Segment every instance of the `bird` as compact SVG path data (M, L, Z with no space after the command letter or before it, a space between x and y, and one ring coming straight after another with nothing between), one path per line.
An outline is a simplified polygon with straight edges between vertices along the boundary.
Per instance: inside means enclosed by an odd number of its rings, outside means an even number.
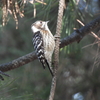
M55 45L55 39L48 26L48 22L50 21L42 21L40 20L35 22L31 25L31 29L33 33L33 39L32 40L35 51L37 56L39 60L42 64L42 65L45 70L46 65L47 65L52 76L54 76L53 73L53 68L51 67L52 57L54 51Z

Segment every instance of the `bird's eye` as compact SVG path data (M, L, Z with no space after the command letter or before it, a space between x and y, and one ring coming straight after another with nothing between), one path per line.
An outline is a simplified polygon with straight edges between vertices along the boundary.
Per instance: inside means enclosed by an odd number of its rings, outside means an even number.
M42 21L39 22L42 24Z

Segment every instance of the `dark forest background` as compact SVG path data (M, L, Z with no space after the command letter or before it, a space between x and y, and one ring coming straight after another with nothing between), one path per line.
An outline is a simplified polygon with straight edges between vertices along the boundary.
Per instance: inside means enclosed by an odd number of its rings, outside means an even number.
M100 49L99 51L100 46L97 42L98 40L91 34L90 34L86 36L78 43L77 42L69 45L61 49L60 50L60 62L58 71L57 82L57 86L54 100L100 100L100 61ZM32 43L32 39L31 24L36 21L39 20L45 20L45 21L49 20L49 27L52 33L55 34L56 28L58 9L58 0L45 0L43 1L47 4L45 5L36 1L33 5L32 3L28 2L33 0L29 0L25 3L24 10L24 16L22 19L18 14L18 29L16 29L16 23L12 15L8 14L7 18L7 22L5 26L2 26L2 17L3 13L2 8L2 1L0 4L0 59L0 64L5 63L27 54L33 51L34 51ZM0 100L47 100L49 95L52 77L48 69L44 70L38 60L35 60L35 61L27 64L19 68L7 72L5 72L11 76L12 77L4 77L5 80L3 81L0 80ZM64 11L64 13L62 25L61 38L63 38L66 36L70 35L74 30L79 28L83 26L81 24L77 22L77 19L86 24L88 23L98 16L99 16L100 12L100 1L98 0L69 0L69 3L67 0L66 4L66 8ZM98 27L94 32L99 36L100 32ZM36 16L34 19L34 9L36 9ZM22 0L17 0L20 5L21 1Z

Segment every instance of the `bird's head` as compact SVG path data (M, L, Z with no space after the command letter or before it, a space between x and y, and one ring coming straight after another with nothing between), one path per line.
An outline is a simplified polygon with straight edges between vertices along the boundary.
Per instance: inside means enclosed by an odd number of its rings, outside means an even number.
M32 24L31 28L34 33L41 30L47 30L48 29L48 25L46 24L50 21L36 21L36 22Z

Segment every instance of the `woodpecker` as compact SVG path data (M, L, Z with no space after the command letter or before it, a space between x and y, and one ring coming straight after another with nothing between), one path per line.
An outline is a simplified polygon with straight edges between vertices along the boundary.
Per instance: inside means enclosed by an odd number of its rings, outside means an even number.
M47 65L49 69L52 76L53 76L53 71L51 66L52 56L55 46L55 41L54 37L49 29L47 24L48 24L49 21L36 21L36 22L32 24L31 28L33 33L33 40L32 40L35 51L39 60L42 64L43 68L47 67L45 66Z

